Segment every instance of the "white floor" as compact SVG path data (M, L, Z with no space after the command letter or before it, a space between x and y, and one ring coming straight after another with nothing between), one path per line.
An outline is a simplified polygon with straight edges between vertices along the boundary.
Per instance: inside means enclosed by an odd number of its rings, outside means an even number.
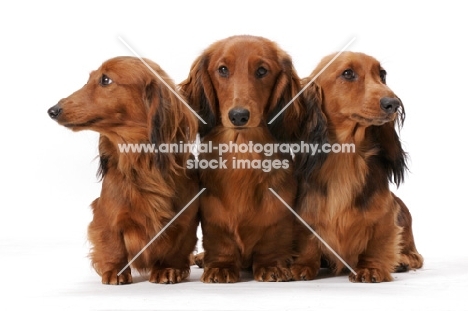
M159 285L150 283L143 277L136 275L134 284L119 286L101 285L99 276L91 269L87 258L88 246L84 241L56 237L46 241L31 242L31 241L0 240L1 262L3 273L3 281L0 286L1 304L9 310L203 310L426 310L468 310L468 258L427 258L423 269L406 273L394 274L394 282L375 284L354 284L349 282L346 276L332 277L325 276L313 281L281 283L259 283L252 280L251 275L245 273L241 282L234 284L204 284L199 281L202 270L194 266L189 280L180 284L172 285Z

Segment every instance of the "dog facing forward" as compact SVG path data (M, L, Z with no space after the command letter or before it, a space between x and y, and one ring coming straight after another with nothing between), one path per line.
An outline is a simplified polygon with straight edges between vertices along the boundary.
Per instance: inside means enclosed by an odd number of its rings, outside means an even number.
M223 168L200 169L201 186L207 188L200 198L201 224L203 233L204 271L201 280L208 283L238 282L241 269L252 268L255 281L289 281L291 277L289 266L292 260L293 248L293 228L294 216L268 188L272 189L292 207L296 194L296 183L293 173L294 166L289 150L268 155L254 152L242 152L238 149L220 155L215 152L202 154L199 159L211 161L219 158L224 164ZM318 124L305 119L316 117L300 99L295 100L287 109L280 113L300 90L300 82L289 55L268 39L252 36L233 36L217 42L208 47L193 64L189 76L181 85L181 89L193 107L208 124L199 124L203 143L238 145L284 143L296 141L306 125L313 127ZM253 163L277 163L276 168L265 170L265 166L254 169ZM246 164L240 168L239 161Z

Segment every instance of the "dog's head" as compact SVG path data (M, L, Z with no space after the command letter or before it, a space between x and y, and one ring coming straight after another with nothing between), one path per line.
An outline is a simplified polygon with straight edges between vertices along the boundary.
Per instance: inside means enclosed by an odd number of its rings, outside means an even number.
M376 59L363 53L349 52L344 52L336 58L337 53L324 57L311 75L304 80L302 84L307 84L315 79L304 93L306 100L319 102L317 106L321 108L327 119L329 133L333 142L355 142L357 129L363 127L365 135L359 139L365 139L369 145L379 147L379 160L386 169L389 180L398 184L403 181L404 173L407 168L406 163L406 154L403 150L398 134L395 128L403 125L405 117L405 110L402 102L386 84L386 71Z
M317 76L315 83L319 86L323 93L324 107L323 107L329 121L333 124L340 123L347 119L362 126L379 125L394 121L398 118L403 122L404 116L404 108L402 102L386 84L386 71L376 59L363 53L349 52L344 52L331 62L330 62L337 54L333 54L323 58L311 75L310 78Z
M218 126L237 129L267 126L275 138L282 140L288 140L294 135L298 135L300 119L304 117L306 110L300 98L291 103L292 98L300 92L300 81L294 68L290 56L275 43L265 38L252 36L234 36L214 43L209 47L193 63L188 79L181 83L181 88L191 104L207 124L200 124L200 131L202 136L206 135L213 127Z
M91 73L87 84L48 110L49 116L60 124L75 131L88 129L96 131L104 135L115 144L120 143L144 143L151 142L155 145L194 141L197 130L197 122L195 117L178 97L171 90L175 91L175 85L157 64L147 59L141 60L134 57L116 57L105 62L96 70ZM168 162L174 162L173 156L168 154L157 154L158 165L167 166Z
M48 110L49 116L60 124L75 131L84 130L93 130L105 134L110 134L124 135L138 130L146 137L147 119L150 103L143 95L145 91L145 77L150 75L138 59L127 57L118 57L104 62L101 67L91 73L87 82L83 87L66 98L61 99L57 104Z

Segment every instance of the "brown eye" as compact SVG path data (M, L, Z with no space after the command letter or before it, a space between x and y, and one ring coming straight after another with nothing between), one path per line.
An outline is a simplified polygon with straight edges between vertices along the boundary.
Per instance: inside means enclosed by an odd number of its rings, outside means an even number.
M220 76L224 77L228 77L229 75L229 71L227 67L225 66L220 66L218 69L218 71L220 75Z
M267 74L268 70L263 67L259 67L256 72L256 74L257 78L261 78L265 76Z
M103 74L100 79L99 81L100 85L105 86L109 85L113 83L112 79L111 79L107 76L104 74Z
M386 78L387 72L385 70L381 69L380 72L380 76L382 83L386 84Z
M350 80L350 81L355 79L356 77L354 71L352 69L349 69L345 70L342 74L342 75L346 80Z

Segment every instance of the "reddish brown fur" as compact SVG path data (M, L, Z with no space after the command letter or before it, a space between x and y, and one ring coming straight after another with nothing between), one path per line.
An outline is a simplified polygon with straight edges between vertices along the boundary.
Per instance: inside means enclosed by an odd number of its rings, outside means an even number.
M395 129L397 118L404 119L404 110L401 102L381 78L382 68L379 62L373 58L361 53L346 52L341 55L317 78L312 86L305 91L305 97L320 104L328 122L328 138L330 143L355 143L356 153L330 153L321 167L300 183L298 210L301 217L356 271L357 275L350 274L350 280L354 282L379 282L392 280L391 273L398 267L420 268L424 260L416 250L411 230L411 217L405 205L389 189L388 180L400 183L403 179L406 168L405 155ZM297 228L299 255L292 267L293 278L297 280L314 278L320 266L321 255L327 259L336 272L341 272L345 266L300 223ZM383 97L395 99L399 106L399 112L389 112L381 108L380 102ZM336 55L331 55L324 58L310 76L303 81L304 86ZM356 76L350 80L345 78L347 70L352 70Z
M129 267L120 276L116 275L198 192L198 182L193 173L183 169L189 154L168 154L130 153L119 152L118 144L156 144L194 141L197 130L197 120L184 104L137 58L127 57L118 57L107 61L98 69L92 72L86 85L50 109L49 113L58 123L75 131L84 130L93 130L100 133L99 149L103 179L101 196L92 203L93 219L88 228L88 236L92 246L90 257L95 270L101 275L103 284L124 284L133 282ZM132 266L141 272L150 270L149 281L157 283L178 283L189 275L189 257L195 246L196 240L198 201L195 201L186 211L133 262ZM174 90L175 86L158 65L149 60L145 60ZM108 86L99 83L104 74L113 81Z
M255 281L288 281L291 277L288 266L292 258L293 214L269 191L270 187L292 206L296 193L296 183L293 177L291 155L277 153L270 157L262 154L233 152L222 156L227 160L227 169L200 170L201 184L207 189L201 197L201 222L203 231L204 265L203 282L238 282L240 269L252 267ZM262 144L293 140L298 137L301 127L301 118L308 115L302 102L297 100L270 126L266 123L300 91L300 81L292 65L291 58L274 43L264 38L249 36L234 36L212 44L193 64L189 77L180 85L191 104L208 124L199 124L203 142L213 141L213 145L232 142L238 145L250 142ZM287 161L289 167L265 172L260 169L232 169L232 158L255 160L275 159ZM248 122L240 126L233 125L229 117L229 111L234 108L246 109L251 113ZM218 159L218 154L201 154L202 159ZM257 74L262 66L268 72L260 78ZM219 70L224 65L229 73L223 76Z

